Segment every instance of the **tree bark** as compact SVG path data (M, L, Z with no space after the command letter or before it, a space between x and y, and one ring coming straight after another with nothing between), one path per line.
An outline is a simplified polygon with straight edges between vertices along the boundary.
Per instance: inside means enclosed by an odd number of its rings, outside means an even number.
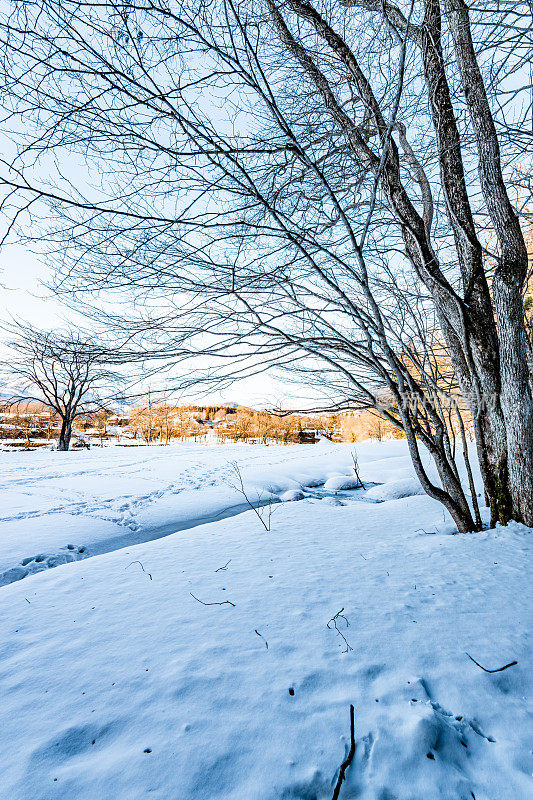
M476 231L465 180L461 149L461 140L451 99L441 41L441 17L440 0L425 0L425 12L422 24L409 26L402 12L392 4L378 0L341 0L342 4L363 7L380 13L405 36L409 36L420 49L436 141L447 212L454 238L463 285L462 297L455 295L439 269L437 259L433 256L429 229L421 236L416 226L407 224L403 231L406 250L420 278L432 294L439 320L461 390L468 403L474 419L477 451L491 514L491 522L506 524L511 517L523 518L512 496L508 463L516 458L516 447L508 443L507 428L513 413L502 382L503 373L511 360L511 351L518 343L519 336L505 345L505 353L499 340L490 291L483 263L483 253ZM519 385L523 385L523 374L513 376ZM472 47L472 59L478 72L476 57ZM463 0L448 0L452 3L464 5ZM403 223L407 223L406 215L399 213Z
M60 432L58 447L57 449L60 451L67 451L69 450L72 431L72 420L68 417L64 417L62 421Z
M493 281L493 293L500 348L501 406L505 423L507 446L507 467L509 486L512 499L512 516L528 525L533 526L533 399L529 374L527 340L523 303L523 289L527 274L528 263L527 248L517 215L509 199L502 171L498 138L473 43L468 8L463 0L446 0L451 33L471 122L476 138L478 154L478 170L482 192L497 239L500 253Z
M468 402L474 419L478 456L490 506L492 524L499 522L505 525L513 512L508 480L508 458L506 428L501 401L500 348L489 288L483 265L482 248L477 236L465 181L460 138L447 80L441 42L441 16L439 0L426 0L424 22L418 31L416 39L421 51L433 122L436 134L442 184L463 282L463 294L461 330L449 331L453 324L447 314L449 322L443 325L443 330L461 390Z
M416 434L411 421L405 412L401 412L402 421L412 463L416 474L424 491L427 495L443 504L452 517L460 533L472 532L477 529L461 486L449 468L445 464L445 456L437 452L436 448L431 448L431 454L436 464L443 485L443 489L434 485L429 478L423 465Z

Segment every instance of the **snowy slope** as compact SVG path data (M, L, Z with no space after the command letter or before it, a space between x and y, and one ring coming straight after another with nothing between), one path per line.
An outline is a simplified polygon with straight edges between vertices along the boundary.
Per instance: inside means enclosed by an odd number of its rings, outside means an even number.
M2 800L284 800L324 800L331 798L338 768L349 746L349 704L355 705L356 754L339 797L367 800L522 800L531 796L531 728L527 705L532 661L526 634L532 611L528 566L531 531L518 525L479 534L452 536L438 504L419 494L374 504L343 495L276 505L268 533L252 511L42 572L1 588L0 649L0 752ZM385 483L411 478L405 455L395 444L367 446L363 478ZM315 474L318 451L285 449L296 481ZM342 472L342 451L324 456L323 473ZM490 669L518 661L503 672L488 674L471 662L465 652ZM96 525L100 517L89 514L78 517ZM290 464L278 484L289 485ZM343 608L337 629L329 621Z

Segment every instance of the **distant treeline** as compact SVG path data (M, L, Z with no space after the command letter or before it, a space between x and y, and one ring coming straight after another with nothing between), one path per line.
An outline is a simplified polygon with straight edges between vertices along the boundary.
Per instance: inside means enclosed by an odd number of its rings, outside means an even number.
M225 441L291 444L316 442L322 437L335 441L357 442L367 439L379 440L404 437L398 429L370 411L335 414L281 414L234 405L192 405L178 406L165 403L146 402L119 414L112 410L105 409L77 418L73 444L96 439L102 442L116 440L123 443L167 444L174 440L191 440L221 443ZM0 438L28 445L52 440L57 436L60 420L56 415L37 403L20 403L0 413Z

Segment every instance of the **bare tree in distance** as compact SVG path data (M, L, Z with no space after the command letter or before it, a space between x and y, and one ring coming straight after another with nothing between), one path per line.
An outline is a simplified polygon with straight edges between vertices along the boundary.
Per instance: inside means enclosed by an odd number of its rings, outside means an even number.
M219 359L226 380L282 363L318 375L345 407L377 407L384 386L392 397L392 407L382 411L405 429L414 464L426 492L444 502L464 531L471 523L430 373L412 369L404 355L409 341L423 342L433 307L460 386L471 410L482 473L493 522L514 518L533 525L533 412L522 301L527 255L516 210L511 203L508 174L514 160L527 158L523 94L505 94L513 72L523 70L532 51L525 6L512 0L496 6L482 0L469 10L462 0L419 0L408 3L346 2L177 2L171 6L161 0L95 4L71 0L26 1L2 20L1 35L7 77L3 100L15 135L17 119L33 120L34 128L3 176L7 191L2 208L39 214L43 204L59 223L39 227L40 236L65 257L59 285L91 292L119 291L150 302L136 318L123 325L127 341L136 336L146 357L186 359L201 352ZM88 165L85 180L44 185L32 160L47 157L75 151ZM444 489L428 478L417 449L419 440L431 451Z
M103 396L110 398L120 379L116 373L111 372L104 362L104 352L81 335L66 333L52 333L37 331L28 325L16 324L8 328L11 338L6 342L9 355L0 365L12 391L8 404L14 405L31 400L39 402L57 414L61 421L57 450L69 451L74 421L80 416L94 411L102 407Z

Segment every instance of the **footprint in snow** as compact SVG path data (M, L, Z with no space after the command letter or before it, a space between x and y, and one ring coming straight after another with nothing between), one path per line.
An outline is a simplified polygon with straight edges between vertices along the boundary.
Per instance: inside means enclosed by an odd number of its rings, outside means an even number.
M79 560L85 557L86 549L84 546L78 546L69 544L58 553L40 553L36 555L22 559L19 565L9 569L0 574L0 586L4 586L22 579L30 575L71 562Z

